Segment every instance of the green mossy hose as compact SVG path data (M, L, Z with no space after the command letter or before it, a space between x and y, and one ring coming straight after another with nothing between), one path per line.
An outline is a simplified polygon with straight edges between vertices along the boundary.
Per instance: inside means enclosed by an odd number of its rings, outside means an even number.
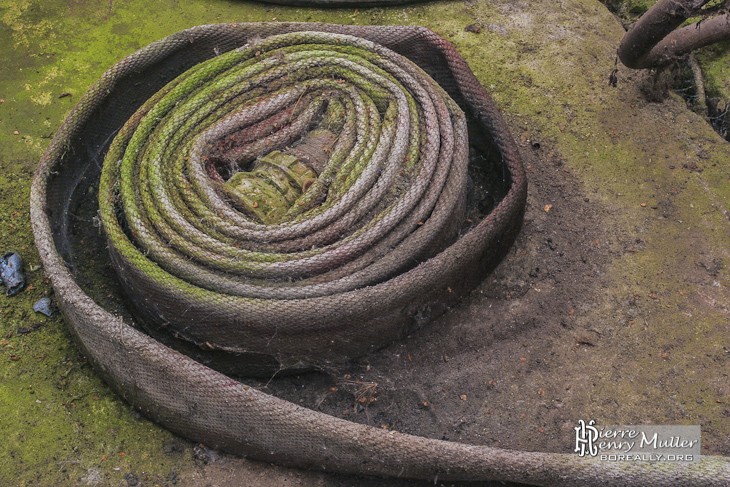
M332 329L370 314L354 292L388 280L435 254L456 238L457 224L463 220L469 155L465 114L437 83L406 58L362 38L315 32L276 35L210 59L180 75L142 105L118 133L106 157L99 187L99 208L113 260L142 322L159 326L204 347L243 354L257 353L274 357L281 366L315 366L351 357L383 343L378 330L345 336L316 340L309 339L302 350L302 336L321 328ZM256 216L257 202L247 211L238 211L250 195L236 195L233 187L250 188L250 178L269 178L268 183L253 183L257 199L265 196L274 183L266 172L247 173L252 160L259 157L256 168L307 135L318 130L335 130L330 156L310 186L296 199L286 188L286 175L277 183L282 193L261 202L267 214ZM284 320L287 306L296 311ZM396 319L393 328L403 328Z

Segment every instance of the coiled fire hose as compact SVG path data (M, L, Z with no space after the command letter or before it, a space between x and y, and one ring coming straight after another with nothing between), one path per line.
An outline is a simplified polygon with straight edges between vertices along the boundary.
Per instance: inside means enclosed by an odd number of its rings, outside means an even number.
M365 39L310 31L274 36L216 57L187 71L148 100L122 128L106 156L99 192L100 213L117 271L142 321L158 325L205 348L274 357L281 367L306 367L354 356L397 336L406 316L396 317L408 299L427 290L427 282L402 282L397 291L376 301L372 289L433 256L453 241L464 218L469 141L464 113L440 86L408 59ZM363 325L377 314L391 314L390 331Z
M489 137L504 163L510 190L483 220L439 253L393 278L367 288L366 298L355 309L379 307L401 289L422 282L436 289L422 299L411 296L417 307L447 293L448 282L468 290L503 253L519 228L526 195L524 174L510 134L494 104L452 46L436 34L422 27L348 26L317 24L266 23L262 24L218 24L190 28L150 45L110 68L72 110L42 158L31 190L31 213L37 248L54 287L56 299L84 353L97 371L127 401L149 417L181 435L236 454L303 467L352 473L430 479L500 480L550 486L721 486L730 483L730 468L725 458L704 456L699 463L611 463L565 454L516 451L446 442L378 429L334 418L263 393L170 348L132 326L127 318L93 301L90 289L79 284L84 280L72 272L79 248L87 243L74 241L74 213L98 180L96 155L142 103L180 73L222 52L228 52L250 43L249 48L273 35L309 31L362 37L404 54L428 71L470 115L478 132ZM311 142L330 144L333 133L339 141L346 123L335 123L339 108L328 101L320 117L302 141L279 150L265 151L249 170L255 180L270 165L285 161L280 175L293 173L286 161L319 158ZM225 144L214 145L197 160L215 187L216 175L235 181L228 186L233 195L247 177L230 174L227 154L238 160ZM361 316L373 316L372 320L349 326L354 337L361 327L380 327L405 313L392 311L380 322L378 312ZM119 224L127 242L140 230ZM295 226L298 215L276 216ZM238 201L238 210L254 202ZM134 190L135 200L148 190ZM124 205L114 197L114 210ZM305 339L330 331L317 330ZM273 185L257 183L263 191ZM105 189L115 195L119 186ZM178 306L179 315L185 313L186 307Z

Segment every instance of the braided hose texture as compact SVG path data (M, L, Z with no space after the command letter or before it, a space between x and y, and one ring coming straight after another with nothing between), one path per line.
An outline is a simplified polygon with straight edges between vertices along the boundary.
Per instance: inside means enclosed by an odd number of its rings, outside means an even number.
M210 349L270 355L283 367L305 367L346 359L399 336L410 325L407 313L401 312L449 278L438 272L414 280L406 272L454 241L457 225L464 221L468 157L468 135L464 113L436 82L405 57L365 39L333 33L299 32L268 37L194 66L154 95L134 114L117 135L107 155L99 189L100 214L118 274L142 322L158 323L178 336ZM337 139L327 150L331 155L318 178L294 203L280 223L266 225L237 210L234 200L225 196L222 180L208 164L216 147L234 140L241 142L218 157L236 168L246 167L256 155L281 149L316 129L336 131ZM383 327L367 325L377 317L389 317Z
M142 104L182 72L221 53L276 35L293 32L314 31L353 35L375 42L411 59L438 82L475 123L476 131L489 139L502 160L509 189L493 210L478 224L437 255L402 274L416 280L447 267L462 277L462 291L474 285L504 254L520 226L526 193L524 174L512 137L492 101L455 50L439 36L422 27L339 26L331 24L267 24L203 25L173 35L138 51L108 70L67 117L42 158L31 190L31 214L37 247L53 285L58 302L79 345L97 371L127 401L143 413L178 434L238 454L303 467L353 473L433 479L503 480L550 486L604 485L609 486L717 486L730 484L730 467L724 458L704 456L699 464L641 464L609 463L581 458L574 454L524 452L452 443L391 432L337 419L267 395L170 348L136 329L128 313L105 307L90 297L92 290L82 286L76 256L74 232L78 230L70 217L99 179L97 154L105 152L111 139Z

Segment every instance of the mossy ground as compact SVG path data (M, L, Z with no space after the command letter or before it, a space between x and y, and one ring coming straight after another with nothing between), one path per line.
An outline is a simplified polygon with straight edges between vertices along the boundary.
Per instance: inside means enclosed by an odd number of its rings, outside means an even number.
M62 317L46 318L31 311L34 301L51 293L33 245L28 214L28 195L33 170L49 140L75 102L104 70L135 49L179 30L203 23L280 20L367 24L420 24L437 31L457 47L504 113L524 156L531 185L525 228L508 258L472 297L430 329L435 338L418 335L369 360L368 372L384 386L383 397L404 390L416 397L426 395L434 407L424 420L405 409L401 417L376 404L355 419L366 422L392 421L390 427L475 442L536 450L570 451L572 428L579 419L595 419L603 424L648 422L702 424L704 453L730 455L728 320L730 173L727 168L730 146L676 96L661 103L648 103L641 93L650 82L648 75L620 69L617 89L608 85L623 27L597 0L535 1L448 1L393 8L325 10L281 7L241 1L0 0L0 249L23 253L30 284L18 297L0 296L0 481L18 485L180 485L280 485L287 481L310 485L383 485L375 482L282 469L230 458L204 466L192 445L140 417L110 391L79 355ZM398 365L408 369L385 381L376 375ZM715 76L721 85L728 76L721 66Z

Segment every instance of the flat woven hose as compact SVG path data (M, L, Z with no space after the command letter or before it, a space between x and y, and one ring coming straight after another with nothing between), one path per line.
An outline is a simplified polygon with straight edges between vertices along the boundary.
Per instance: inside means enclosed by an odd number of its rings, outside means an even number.
M147 46L109 69L69 114L41 160L31 191L31 214L38 250L71 330L92 365L123 398L149 417L182 436L234 453L303 467L354 473L432 479L508 480L538 485L727 485L730 475L727 460L709 456L694 464L609 464L565 454L521 452L447 442L381 430L334 418L265 394L174 350L140 330L135 315L162 336L167 330L204 348L230 348L228 355L248 362L247 353L275 360L274 367L323 366L337 347L352 357L410 330L450 298L472 289L505 253L520 227L526 196L525 178L515 145L496 107L454 48L435 33L420 27L370 27L288 23L208 25L189 29ZM258 80L282 96L282 110L256 110L258 118L243 122L250 107L273 100L257 92L255 72L244 89L231 94L217 75L215 93L196 98L195 91L214 88L198 82L213 72L251 68L260 57L278 69L290 69L303 50L275 47L281 42L335 52L349 66L316 82L305 70L281 75L304 80L304 85ZM465 113L471 135L468 149L483 154L469 161L495 161L507 190L480 222L463 222L463 119L453 102ZM124 306L106 303L85 269L97 214L105 221L113 261L135 303L131 314ZM261 175L284 161L288 169L298 168L300 190L283 211L266 197L252 198L247 174ZM347 217L344 201L359 191L357 182L336 180L342 168L365 177L369 170L379 173L362 195L387 185L371 209L349 217L354 225L338 229L336 219L301 234L291 230L334 213ZM250 303L219 338L213 325L188 332L188 321L171 321L190 312L232 314L220 305ZM379 133L377 150L389 153L375 169L337 160L357 152L357 134ZM349 307L321 307L322 315L298 306L306 302L328 303L352 295ZM223 298L213 298L203 271L231 286ZM285 310L273 331L262 331L270 303ZM342 277L327 259L344 253L351 258L336 269L354 268L353 278ZM397 253L416 248L411 262L396 264L383 252L388 246ZM421 182L431 203L403 203ZM371 123L344 113L362 100L362 112L382 120ZM409 124L408 136L399 136L388 116L389 110L402 110L395 125ZM168 156L173 138L156 137L167 131L179 135L180 155ZM183 168L184 178L162 172L160 161ZM224 198L229 210L208 210L206 199ZM221 268L204 265L206 261L219 261L218 252L234 252ZM239 108L217 110L218 96L233 99ZM428 140L443 146L430 169ZM268 139L272 145L251 156L246 147ZM433 120L416 102L430 99L437 117ZM277 132L257 133L282 123L285 142L276 142ZM300 328L297 313L310 314L310 331ZM177 98L181 85L196 85L191 97ZM408 86L404 101L386 87ZM175 208L184 208L194 219L177 221ZM173 261L152 255L160 242ZM297 278L284 279L281 268L296 267ZM441 88L420 79L420 69L429 74ZM167 296L169 282L188 282ZM248 340L268 339L252 353ZM306 347L302 354L289 347L297 339ZM197 238L178 243L178 236L200 232ZM226 214L230 209L247 215L247 221ZM185 110L182 115L162 110L167 105ZM318 60L313 70L336 69ZM130 185L124 181L130 173L142 183ZM408 57L419 69L401 63L399 56ZM145 250L143 239L162 239ZM399 160L402 171L388 169L390 162ZM374 72L387 82L367 82ZM332 334L336 343L328 345L321 337ZM172 129L177 120L191 130ZM290 239L273 237L282 228ZM272 264L260 252L278 256ZM135 296L135 281L146 287ZM441 223L461 219L456 228ZM93 259L104 259L102 252L92 251ZM308 237L325 239L309 246ZM251 331L235 337L237 327ZM312 177L296 161L317 173ZM169 313L180 296L177 313ZM213 228L212 238L201 229Z

